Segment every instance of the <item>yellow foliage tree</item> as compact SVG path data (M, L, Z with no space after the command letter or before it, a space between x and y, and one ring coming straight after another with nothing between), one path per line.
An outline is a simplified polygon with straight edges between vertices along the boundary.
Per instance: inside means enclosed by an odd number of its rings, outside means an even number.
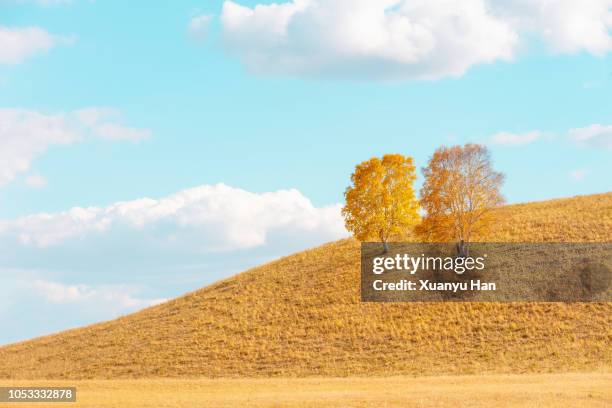
M494 221L492 209L502 204L504 200L500 192L504 177L502 173L494 171L487 148L476 144L467 144L463 146L441 147L435 151L423 173L425 178L421 193L420 203L426 214L422 222L416 229L417 234L426 240L438 242L458 242L458 252L462 255L467 255L467 243L487 233Z
M346 228L353 233L356 238L362 241L371 241L378 240L382 242L386 251L389 240L402 238L419 222L418 205L413 186L416 177L413 159L399 154L385 154L382 159L373 158L358 165L351 177L352 184L345 192L346 204L342 210L345 220Z

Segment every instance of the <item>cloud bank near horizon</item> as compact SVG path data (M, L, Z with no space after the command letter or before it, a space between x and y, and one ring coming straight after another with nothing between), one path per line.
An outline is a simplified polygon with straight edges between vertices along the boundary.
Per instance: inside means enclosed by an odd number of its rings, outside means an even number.
M164 301L166 297L176 296L272 259L347 236L339 204L317 207L297 189L255 193L221 184L194 187L158 199L144 198L96 207L76 207L62 212L33 214L13 219L0 219L0 274L3 284L0 293L0 320L14 321L24 314L36 320L49 318L49 322L36 327L26 326L13 332L10 339L0 336L0 343L107 319Z
M155 250L165 247L189 248L198 253L228 251L253 248L269 244L275 235L286 236L312 235L316 240L340 238L346 234L339 204L318 208L296 189L257 194L220 183L215 185L205 185L181 191L160 199L144 198L116 203L103 207L75 207L63 212L34 214L10 220L0 220L0 241L7 245L15 245L41 250L77 245L91 238L106 241L106 246L117 242L117 234L131 234L135 242L145 243Z

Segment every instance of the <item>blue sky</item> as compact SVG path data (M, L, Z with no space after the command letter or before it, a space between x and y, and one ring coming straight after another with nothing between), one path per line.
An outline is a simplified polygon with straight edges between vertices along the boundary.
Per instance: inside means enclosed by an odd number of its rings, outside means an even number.
M1 281L0 321L20 322L13 333L0 333L0 344L115 316L204 285L263 261L344 235L336 213L355 163L392 151L412 156L420 168L439 145L472 142L489 144L495 167L508 175L503 192L510 203L611 191L612 149L612 16L609 0L594 0L576 10L560 1L531 10L538 2L471 0L442 13L437 2L308 0L273 8L246 9L267 2L177 1L171 2L67 1L0 1L0 160L0 277ZM113 204L132 201L129 211ZM68 213L73 207L100 209ZM268 216L285 213L281 222ZM174 196L192 188L187 198ZM267 221L250 226L253 217ZM51 313L63 315L50 323ZM216 214L200 223L201 215ZM148 196L156 203L137 201Z

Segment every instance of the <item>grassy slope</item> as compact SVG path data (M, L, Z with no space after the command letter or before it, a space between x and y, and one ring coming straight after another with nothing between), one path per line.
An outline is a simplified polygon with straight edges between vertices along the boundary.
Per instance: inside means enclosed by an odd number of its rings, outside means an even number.
M0 378L105 378L207 376L307 376L468 374L608 370L612 365L612 303L516 303L512 304L474 303L363 304L359 302L359 250L357 242L349 239L336 242L280 259L161 305L115 320L0 348ZM490 239L500 241L612 241L612 193L592 196L511 206L500 209L503 221Z

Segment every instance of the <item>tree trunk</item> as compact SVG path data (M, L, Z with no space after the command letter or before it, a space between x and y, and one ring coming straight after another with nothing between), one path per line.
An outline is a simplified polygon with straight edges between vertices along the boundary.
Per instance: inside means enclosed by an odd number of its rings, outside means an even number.
M387 253L389 249L388 244L386 241L381 242L383 243L384 253Z
M462 240L456 245L456 249L459 256L460 257L464 258L469 256L469 252L468 243L467 243L463 240Z

